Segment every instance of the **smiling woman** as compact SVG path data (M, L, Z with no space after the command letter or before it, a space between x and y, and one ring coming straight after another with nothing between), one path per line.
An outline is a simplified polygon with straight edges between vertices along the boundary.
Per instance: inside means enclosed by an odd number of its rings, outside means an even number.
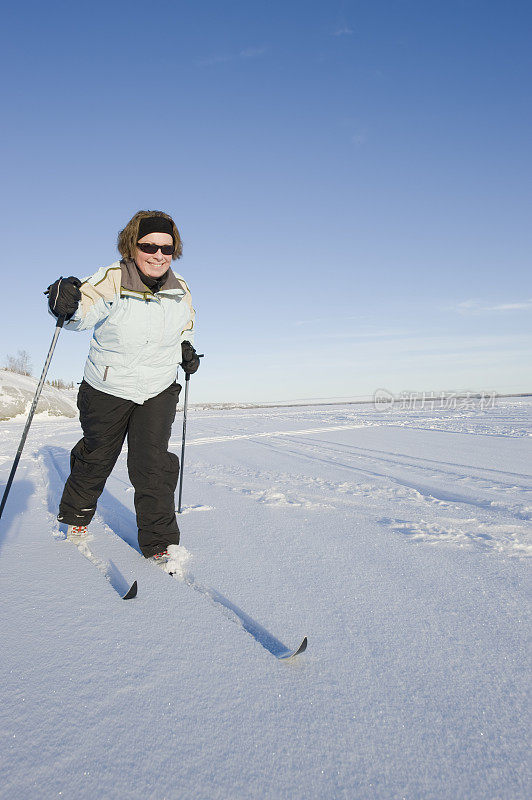
M182 244L179 232L172 218L164 212L156 211L138 211L131 219L123 229L119 232L117 246L119 251L124 258L135 258L138 243L146 238L147 234L161 232L171 235L174 247L171 256L174 261L182 257Z
M79 538L88 535L87 527L96 510L96 505L127 437L129 475L135 490L134 500L137 517L139 546L143 555L165 561L169 572L174 561L180 558L179 546L180 534L176 519L174 497L179 471L179 461L175 454L168 452L168 445L181 387L176 381L178 365L187 373L195 373L200 363L193 346L195 315L188 286L183 277L170 269L171 260L182 257L182 245L178 229L170 215L159 211L139 211L119 233L117 246L123 258L82 281L76 278L59 279L49 287L49 308L54 315L66 317L65 328L75 330L95 328L77 402L84 436L71 451L71 472L64 488L57 519L68 526L67 536Z
M159 279L165 277L172 259L180 258L182 254L182 245L179 232L172 218L162 212L152 212L140 211L132 218L128 224L120 233L118 239L118 248L124 259L133 259L142 275L143 282L151 289ZM145 281L146 277L152 280Z

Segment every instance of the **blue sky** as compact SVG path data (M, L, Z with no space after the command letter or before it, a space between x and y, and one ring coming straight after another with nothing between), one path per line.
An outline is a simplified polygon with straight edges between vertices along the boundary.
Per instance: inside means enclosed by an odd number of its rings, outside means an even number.
M509 1L263 2L237 1L66 3L20 3L4 9L0 53L3 71L2 211L2 273L9 287L0 321L2 358L20 348L29 350L38 375L54 329L41 291L60 274L84 277L117 258L116 233L139 208L164 209L175 217L184 241L184 258L174 266L190 284L197 313L197 347L207 355L193 383L192 400L268 400L371 395L379 386L392 391L531 391L530 168L530 3ZM50 375L80 381L88 345L88 334L62 333Z

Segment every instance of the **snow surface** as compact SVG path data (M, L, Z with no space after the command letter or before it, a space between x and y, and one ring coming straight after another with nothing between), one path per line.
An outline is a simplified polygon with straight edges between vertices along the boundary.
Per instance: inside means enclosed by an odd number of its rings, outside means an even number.
M81 433L76 420L35 421L0 526L1 632L0 758L2 765L1 798L167 798L216 800L229 798L486 800L529 798L531 787L527 765L527 587L531 510L531 400L499 399L494 408L439 411L375 410L369 405L189 412L181 542L191 554L180 581L138 555L131 488L123 452L105 490L88 541L78 548L58 528L55 515L71 448ZM24 421L0 422L0 483L5 484ZM275 658L298 645L308 635L308 651L287 663ZM136 577L140 591L133 601L120 598ZM180 453L180 426L177 421L171 446Z

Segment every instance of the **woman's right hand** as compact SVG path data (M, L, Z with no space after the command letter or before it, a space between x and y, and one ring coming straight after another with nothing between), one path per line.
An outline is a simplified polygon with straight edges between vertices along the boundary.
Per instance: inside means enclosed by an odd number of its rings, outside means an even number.
M63 317L68 320L73 316L77 309L81 296L80 287L82 282L77 278L72 276L67 278L60 278L48 287L47 291L44 293L48 295L48 304L51 312L57 317Z

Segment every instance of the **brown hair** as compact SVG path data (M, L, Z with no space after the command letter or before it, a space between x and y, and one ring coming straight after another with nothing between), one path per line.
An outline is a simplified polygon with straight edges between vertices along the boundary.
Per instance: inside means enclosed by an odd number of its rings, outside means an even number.
M124 259L135 259L140 220L149 217L163 217L172 223L172 227L175 246L172 258L174 260L182 257L182 241L178 230L172 218L164 212L160 211L149 211L141 210L136 213L122 230L118 234L117 248Z

